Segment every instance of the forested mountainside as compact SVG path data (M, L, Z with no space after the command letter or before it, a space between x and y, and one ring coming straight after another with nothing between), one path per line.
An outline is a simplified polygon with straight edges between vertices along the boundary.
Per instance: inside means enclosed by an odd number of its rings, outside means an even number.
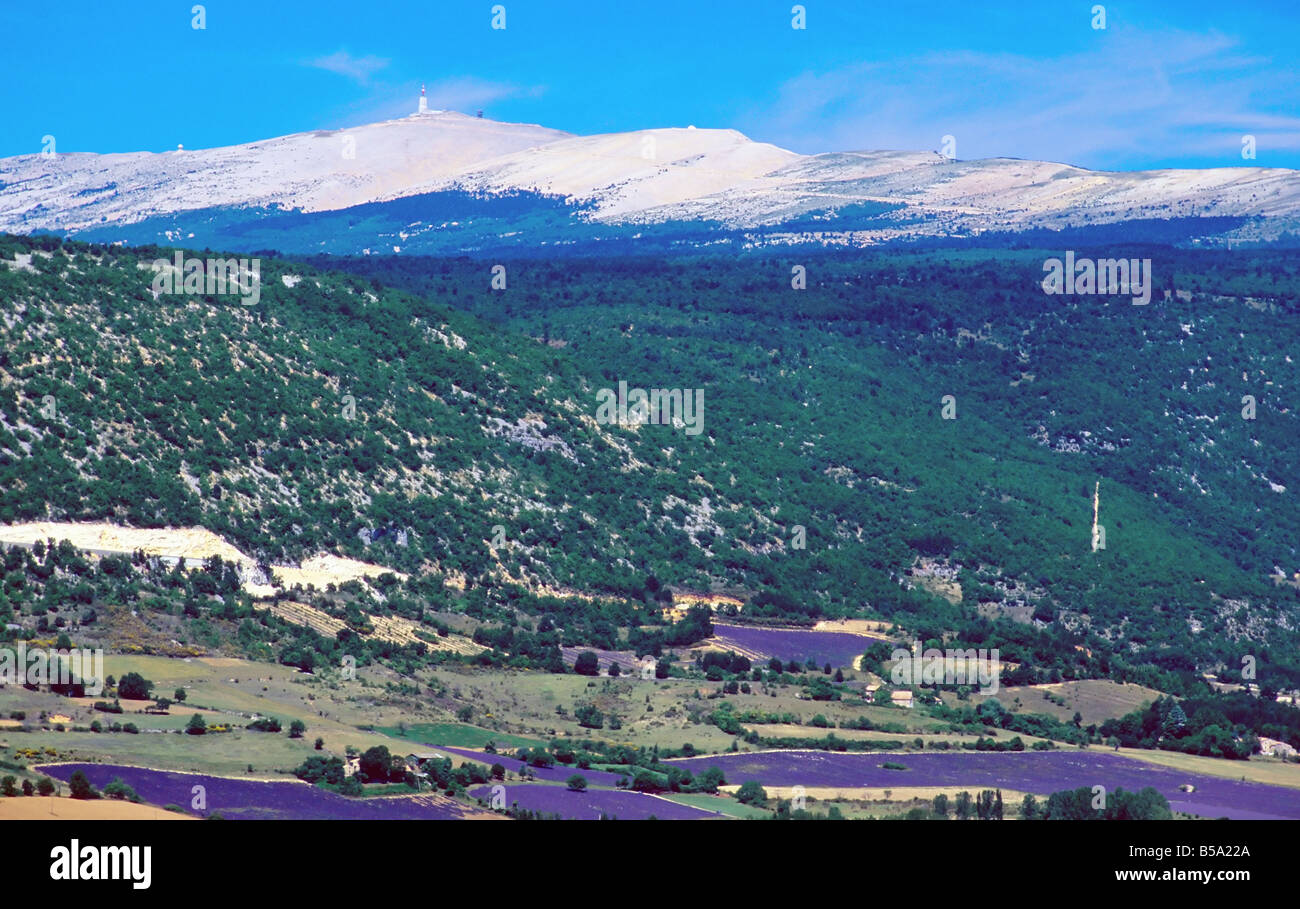
M1204 670L1238 667L1247 653L1272 677L1300 681L1296 537L1296 379L1297 255L1152 251L1157 289L1146 307L1122 297L1049 297L1041 291L1043 252L799 255L789 258L512 262L494 291L491 264L460 259L371 258L300 263L262 257L260 300L246 307L237 295L154 295L152 261L175 251L0 238L0 524L41 519L207 527L259 559L284 562L324 551L364 559L414 576L396 597L414 614L463 612L570 643L621 645L657 622L665 588L733 591L753 617L873 616L893 619L923 638L1001 645L1028 679L1109 675L1184 690ZM703 391L702 428L600 423L599 391L629 386ZM1092 549L1093 492L1099 481L1106 548ZM807 289L791 288L792 266L807 267ZM1243 418L1243 395L1255 397L1253 420Z

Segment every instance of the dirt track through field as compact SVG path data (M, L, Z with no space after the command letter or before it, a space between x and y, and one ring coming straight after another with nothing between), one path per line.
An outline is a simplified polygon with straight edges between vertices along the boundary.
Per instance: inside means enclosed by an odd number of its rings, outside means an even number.
M195 820L190 817L156 807L113 799L81 800L59 797L32 796L0 799L0 821L11 820Z

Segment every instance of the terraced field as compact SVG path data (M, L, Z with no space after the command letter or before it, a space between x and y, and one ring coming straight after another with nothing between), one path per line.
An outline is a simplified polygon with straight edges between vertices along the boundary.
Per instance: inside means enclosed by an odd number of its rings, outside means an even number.
M305 604L289 601L283 601L270 604L269 609L274 615L291 623L309 628L325 637L333 638L346 627L346 623L320 610Z
M422 643L431 649L473 655L485 649L462 636L453 634L440 636L412 621L401 617L370 615L369 619L374 628L374 636L398 644ZM345 622L319 609L306 604L290 601L281 601L270 604L269 609L273 614L291 623L310 628L323 636L333 638L338 632L347 627Z

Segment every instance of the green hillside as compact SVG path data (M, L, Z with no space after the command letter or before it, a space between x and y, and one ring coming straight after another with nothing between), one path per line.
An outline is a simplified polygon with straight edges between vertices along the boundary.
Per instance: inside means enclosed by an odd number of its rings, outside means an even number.
M92 519L146 527L203 525L267 562L293 561L323 551L374 561L414 576L389 590L384 607L432 624L460 614L510 632L491 636L500 654L547 664L554 643L651 647L667 588L738 593L751 615L800 620L848 615L892 618L923 638L1001 646L1026 681L1108 675L1180 690L1202 670L1234 668L1250 653L1264 675L1300 683L1297 590L1269 580L1274 567L1295 572L1297 429L1294 407L1297 261L1160 252L1159 283L1193 296L1134 308L1127 299L1045 297L1038 288L1043 252L806 256L808 290L791 290L791 260L768 258L508 263L508 289L492 291L490 262L404 259L338 261L350 274L262 257L260 303L246 308L236 296L153 297L148 263L173 251L1 239L0 522ZM702 433L667 425L599 425L596 392L619 385L703 390ZM1106 549L1091 551L1092 492L1100 480ZM605 599L531 594L512 580ZM936 592L948 576L963 590L956 605ZM221 622L248 615L232 591ZM33 600L5 582L18 617ZM1257 396L1257 418L1242 420L1242 394ZM956 419L943 419L943 396L955 398ZM214 600L198 598L196 622ZM442 582L464 576L465 592Z

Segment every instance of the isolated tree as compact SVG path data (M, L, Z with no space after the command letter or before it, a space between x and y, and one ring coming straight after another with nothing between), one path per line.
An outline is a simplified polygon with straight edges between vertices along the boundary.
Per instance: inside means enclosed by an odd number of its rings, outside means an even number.
M177 702L183 702L186 698L186 693L183 688L179 687L175 689L173 696L173 700Z
M742 803L760 807L765 806L767 799L767 793L759 782L751 780L741 784L736 793L736 799Z
M599 659L597 654L591 651L582 651L575 660L574 670L578 675L595 676L599 675Z
M603 728L604 722L604 714L594 704L584 704L575 708L574 715L580 726L587 728L598 729Z
M56 792L56 787L52 780L47 777L42 777L38 780L36 788L39 795L47 797L52 795Z
M206 733L207 729L206 723L201 715L195 714L190 719L185 728L186 733L192 735L202 735Z
M107 798L119 800L125 800L135 802L141 801L133 789L119 777L115 777L111 782L104 787L103 794Z
M726 783L725 776L720 767L712 766L699 773L693 780L693 789L698 792L716 792L718 787Z
M148 700L155 684L135 672L130 672L123 676L117 687L119 698L133 700Z
M73 773L68 782L70 795L72 799L90 800L99 798L99 794L94 790L84 772L79 770Z
M586 790L588 785L586 778L579 774L575 774L566 779L566 785L569 791L582 792Z
M306 730L306 724L300 720L293 720L290 725L289 732L289 738L301 738Z

